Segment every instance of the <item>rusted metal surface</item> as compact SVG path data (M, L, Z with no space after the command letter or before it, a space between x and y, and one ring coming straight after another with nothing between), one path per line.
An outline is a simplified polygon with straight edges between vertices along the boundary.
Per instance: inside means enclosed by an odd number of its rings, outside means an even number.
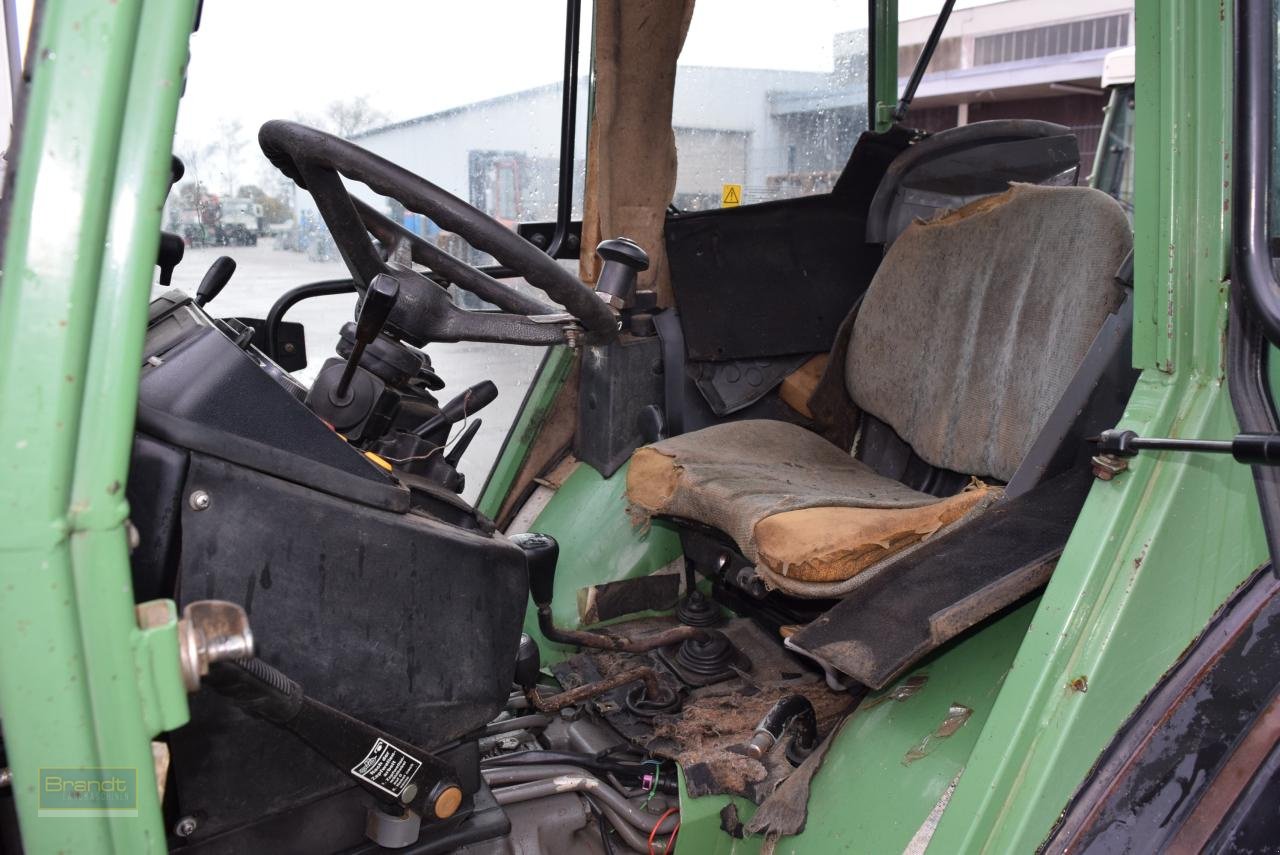
M690 639L707 640L709 634L699 627L679 626L640 639L579 630L568 630L555 626L549 610L539 610L539 626L543 635L551 641L592 649L630 653L643 653L681 643Z
M532 706L542 712L554 712L590 699L612 690L634 682L643 682L646 698L655 699L661 697L664 690L654 669L647 666L640 666L625 670L607 678L564 691L550 697L543 697L536 687L526 692L526 696Z

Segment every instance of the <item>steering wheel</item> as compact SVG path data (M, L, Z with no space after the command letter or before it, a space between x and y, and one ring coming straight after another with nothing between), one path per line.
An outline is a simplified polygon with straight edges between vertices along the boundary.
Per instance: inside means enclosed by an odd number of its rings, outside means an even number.
M573 342L585 333L592 341L604 341L616 336L619 325L617 313L599 295L545 253L490 216L421 177L346 140L293 122L273 120L260 127L259 144L270 162L312 196L358 289L363 293L378 275L392 276L399 284L399 297L388 321L388 330L416 347L434 341L490 341L537 345ZM424 240L349 194L342 180L343 176L399 203L463 238L471 246L487 253L537 287L567 310L566 314L529 297ZM503 310L499 312L468 311L457 307L443 287L405 264L410 258ZM385 260L372 237L391 250L391 260Z

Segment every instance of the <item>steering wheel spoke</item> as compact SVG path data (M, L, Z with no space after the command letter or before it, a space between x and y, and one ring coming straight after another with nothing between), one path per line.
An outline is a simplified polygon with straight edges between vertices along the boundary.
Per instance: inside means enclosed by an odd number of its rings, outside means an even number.
M401 282L401 298L389 322L411 343L469 340L532 344L553 344L578 339L580 332L599 342L618 335L618 313L563 266L500 222L430 182L346 140L295 123L277 120L265 123L259 131L259 143L270 161L315 198L317 207L355 281L364 288L380 273L393 273ZM478 250L488 253L565 308L579 324L547 323L544 317L555 311L429 243L350 195L341 177L345 176L403 204L407 210L427 216L441 228L454 232ZM371 232L390 247L407 240L411 258L508 312L472 312L456 307L440 285L400 265L383 261L373 243Z

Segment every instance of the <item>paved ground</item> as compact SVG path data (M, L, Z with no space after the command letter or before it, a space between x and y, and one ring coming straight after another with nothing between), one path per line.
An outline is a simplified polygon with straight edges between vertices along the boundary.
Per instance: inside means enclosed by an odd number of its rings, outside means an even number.
M465 342L452 344L434 344L425 349L447 386L439 395L443 401L483 379L492 379L499 388L499 397L482 413L483 426L464 457L461 468L468 479L464 497L475 499L508 431L545 349ZM237 262L237 271L220 296L208 306L214 316L239 316L264 317L276 298L291 288L304 283L348 276L342 262L311 262L301 253L274 250L267 241L256 247L188 248L183 261L175 271L172 285L194 295L198 282L215 258L226 253ZM303 323L306 329L308 366L296 375L308 384L324 360L333 355L340 325L353 318L355 295L304 300L290 311L286 319Z

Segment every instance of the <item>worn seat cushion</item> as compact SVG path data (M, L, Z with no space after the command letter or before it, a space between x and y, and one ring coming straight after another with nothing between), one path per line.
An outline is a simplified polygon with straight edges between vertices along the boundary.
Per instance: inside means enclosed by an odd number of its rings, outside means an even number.
M722 424L659 442L636 451L627 474L627 496L640 514L687 518L713 526L732 537L746 557L787 578L808 582L843 581L963 517L990 492L984 485L941 500L884 477L812 432L786 422L750 420Z

